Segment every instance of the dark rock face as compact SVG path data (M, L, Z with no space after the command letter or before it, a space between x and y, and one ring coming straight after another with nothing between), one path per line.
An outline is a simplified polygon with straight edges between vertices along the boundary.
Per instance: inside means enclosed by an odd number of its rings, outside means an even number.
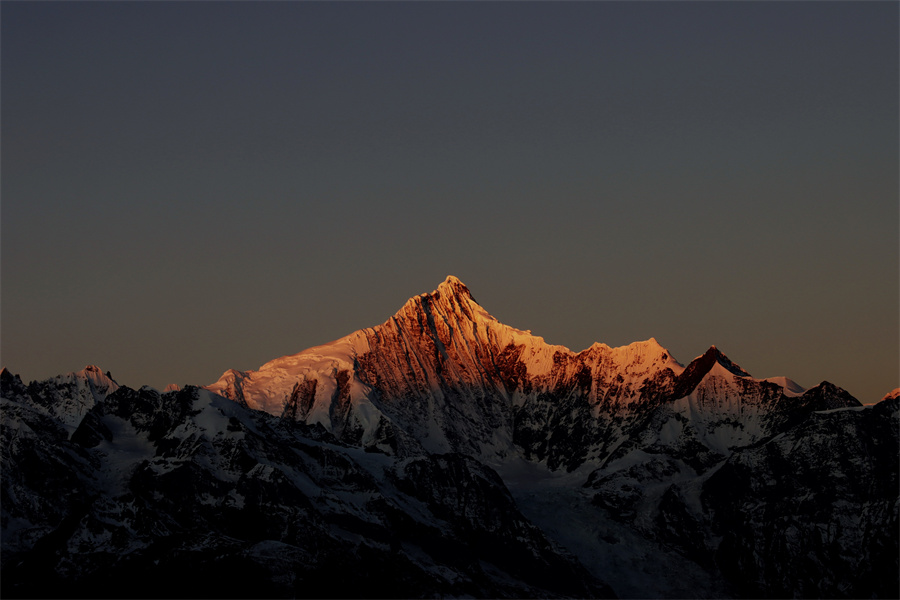
M3 376L2 584L4 597L133 597L136 592L151 597L408 597L448 595L495 597L548 596L608 597L612 592L570 557L563 556L518 512L499 475L471 458L457 455L429 455L403 462L343 445L320 427L268 416L195 387L159 395L155 390L119 388L92 406L70 438L57 421L46 415L17 378Z
M341 443L322 427L254 411L197 387L161 394L154 390L121 388L98 398L73 431L35 390L59 389L47 384L27 386L4 370L2 374L2 586L6 596L133 597L136 579L146 597L404 597L442 595L489 597L594 597L615 595L522 515L500 476L473 456L457 453L394 457ZM827 383L798 398L789 417L770 417L775 429L756 443L719 455L696 436L650 435L690 425L670 407L649 403L628 451L611 453L587 479L600 519L609 518L673 549L728 582L737 597L892 597L897 588L898 420L900 401L896 396L871 408L851 407L845 393ZM174 592L171 581L186 581Z
M716 550L716 561L744 596L863 597L889 598L898 596L900 565L898 561L898 469L898 411L900 403L896 397L866 410L845 410L813 414L791 430L758 447L736 452L704 483L701 496L713 534L723 539Z
M655 453L653 447L640 448L591 473L585 486L596 491L593 502L615 520L632 525L646 536L673 548L713 572L721 573L736 597L896 597L898 589L900 535L898 522L900 402L896 396L870 408L850 407L793 414L790 419L779 419L783 430L755 444L734 450L726 459L707 452L707 463L689 461L677 453ZM835 401L834 387L810 390L809 404L815 407ZM838 392L839 404L845 393Z
M258 371L244 372L229 371L209 389L252 407L307 422L321 422L343 442L374 448L398 456L413 456L426 452L456 452L492 459L523 453L529 458L557 468L574 469L614 445L625 421L632 422L634 406L670 399L679 364L653 339L616 350L599 343L577 354L563 347L546 344L542 339L499 323L477 304L466 286L450 277L436 291L412 298L392 317L379 326L361 330L330 344L269 362Z

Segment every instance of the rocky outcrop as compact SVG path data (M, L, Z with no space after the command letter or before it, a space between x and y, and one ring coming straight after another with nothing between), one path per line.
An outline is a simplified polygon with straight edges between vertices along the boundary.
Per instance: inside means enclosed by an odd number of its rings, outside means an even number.
M613 594L573 559L562 554L518 512L502 481L491 469L461 455L432 455L401 462L342 444L322 428L253 411L194 386L162 394L150 389L119 388L92 405L70 437L58 418L40 409L51 400L28 392L53 386L25 386L15 377L3 373L2 595L12 597L132 597L136 591L151 597L405 597L444 595L489 597L558 596L597 597Z
M900 402L894 397L869 408L825 410L813 413L796 426L764 444L734 453L702 486L701 500L712 535L722 540L715 548L716 565L732 579L741 595L751 597L896 597L899 589L898 520Z
M615 349L598 343L578 353L502 324L487 313L458 279L450 277L432 293L413 297L393 317L380 326L358 331L330 344L271 361L254 372L229 371L209 389L250 406L309 423L319 423L345 442L403 456L426 452L462 452L492 460L522 453L530 459L570 471L591 460L607 460L635 445L646 446L645 430L650 420L664 418L653 411L662 410L674 415L701 415L704 425L693 424L700 443L723 456L728 445L743 446L765 436L792 412L809 410L791 387L754 379L714 347L684 368L654 339ZM858 404L849 396L842 401Z

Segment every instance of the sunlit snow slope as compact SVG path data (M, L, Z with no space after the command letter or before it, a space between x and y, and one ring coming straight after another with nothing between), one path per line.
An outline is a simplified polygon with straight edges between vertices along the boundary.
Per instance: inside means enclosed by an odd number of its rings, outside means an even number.
M654 339L614 348L598 343L578 353L499 322L476 302L466 285L450 275L434 292L411 298L395 315L381 325L357 331L334 342L270 361L255 371L228 371L208 389L260 410L313 424L319 423L342 440L390 453L461 451L496 458L523 453L527 458L545 461L553 468L574 468L585 461L605 459L628 440L654 409L665 405L680 420L661 423L661 440L683 439L684 430L717 453L726 454L731 446L750 444L768 431L771 410L803 394L804 390L787 378L757 381L714 348L684 368Z

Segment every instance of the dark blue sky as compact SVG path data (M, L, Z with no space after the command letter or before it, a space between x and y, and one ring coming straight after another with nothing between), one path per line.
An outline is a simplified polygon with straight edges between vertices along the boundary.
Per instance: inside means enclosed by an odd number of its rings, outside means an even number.
M616 346L654 336L684 363L714 344L757 377L786 375L809 387L826 378L868 402L899 385L898 136L898 6L896 2L574 2L570 3L2 2L2 62L2 364L29 380L97 364L128 385L213 382L227 368L245 369L384 321L410 296L433 290L449 273L460 277L495 318L579 351L597 340Z

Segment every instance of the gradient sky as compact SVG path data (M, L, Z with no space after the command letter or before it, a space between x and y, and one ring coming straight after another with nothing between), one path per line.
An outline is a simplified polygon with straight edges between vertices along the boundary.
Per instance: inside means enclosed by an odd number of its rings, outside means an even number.
M897 2L577 2L571 3L13 2L0 3L2 76L2 364L28 381L97 364L124 385L209 384L229 368L246 369L385 321L411 296L432 290L450 273L462 278L482 305L501 321L579 351L597 340L615 346L654 337L684 364L714 344L758 378L785 375L808 387L828 379L868 403L900 385L900 290L898 172L898 10Z

